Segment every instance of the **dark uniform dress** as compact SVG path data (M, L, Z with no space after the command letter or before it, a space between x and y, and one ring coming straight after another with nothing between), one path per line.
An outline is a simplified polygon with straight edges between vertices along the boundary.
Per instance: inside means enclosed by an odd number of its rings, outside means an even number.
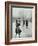
M19 34L20 36L21 30L18 26L16 29L16 34Z
M20 38L21 29L19 28L20 24L21 23L17 23L16 26L16 31L15 31L17 36L18 33L19 37Z

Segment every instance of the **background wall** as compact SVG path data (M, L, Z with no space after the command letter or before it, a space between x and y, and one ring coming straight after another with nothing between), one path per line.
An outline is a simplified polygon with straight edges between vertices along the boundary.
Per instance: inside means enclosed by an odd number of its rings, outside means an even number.
M8 1L6 0L0 0L0 46L5 46L5 1ZM13 45L9 45L12 46L38 46L38 43L30 43L28 44L23 44ZM37 3L38 4L38 0L11 0L12 1L24 2L30 2ZM37 18L38 16L38 7L37 9ZM37 24L38 22L38 17L37 19ZM37 34L38 36L38 31ZM7 0L9 1L11 1L9 0ZM37 25L38 27L38 24ZM38 30L38 29L37 28L37 30ZM7 45L6 44L6 46L7 46ZM38 6L38 5L37 5L37 6Z

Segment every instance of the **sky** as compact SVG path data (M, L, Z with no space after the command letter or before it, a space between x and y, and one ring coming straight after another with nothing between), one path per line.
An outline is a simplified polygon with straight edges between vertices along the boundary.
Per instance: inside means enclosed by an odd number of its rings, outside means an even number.
M28 18L30 16L31 18L32 14L32 8L14 8L16 7L12 8L12 16L15 17L24 17Z

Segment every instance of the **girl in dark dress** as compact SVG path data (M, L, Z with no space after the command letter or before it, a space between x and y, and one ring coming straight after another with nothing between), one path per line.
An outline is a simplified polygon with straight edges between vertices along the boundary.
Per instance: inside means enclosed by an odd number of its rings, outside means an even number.
M21 30L19 26L20 26L20 22L19 24L17 20L16 21L16 31L15 31L17 36L18 33L20 39L20 36Z

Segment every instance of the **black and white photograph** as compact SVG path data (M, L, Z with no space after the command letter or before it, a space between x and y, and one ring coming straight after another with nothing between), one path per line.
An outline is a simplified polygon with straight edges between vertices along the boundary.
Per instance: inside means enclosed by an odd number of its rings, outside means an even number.
M27 8L23 8L13 7L12 10L13 14L12 12L12 38L21 38L32 37L32 8L28 8L27 6Z
M18 2L5 2L5 11L6 9L5 14L5 31L6 29L5 34L5 44L17 44L28 43L32 43L37 42L37 4L36 3L32 3Z

